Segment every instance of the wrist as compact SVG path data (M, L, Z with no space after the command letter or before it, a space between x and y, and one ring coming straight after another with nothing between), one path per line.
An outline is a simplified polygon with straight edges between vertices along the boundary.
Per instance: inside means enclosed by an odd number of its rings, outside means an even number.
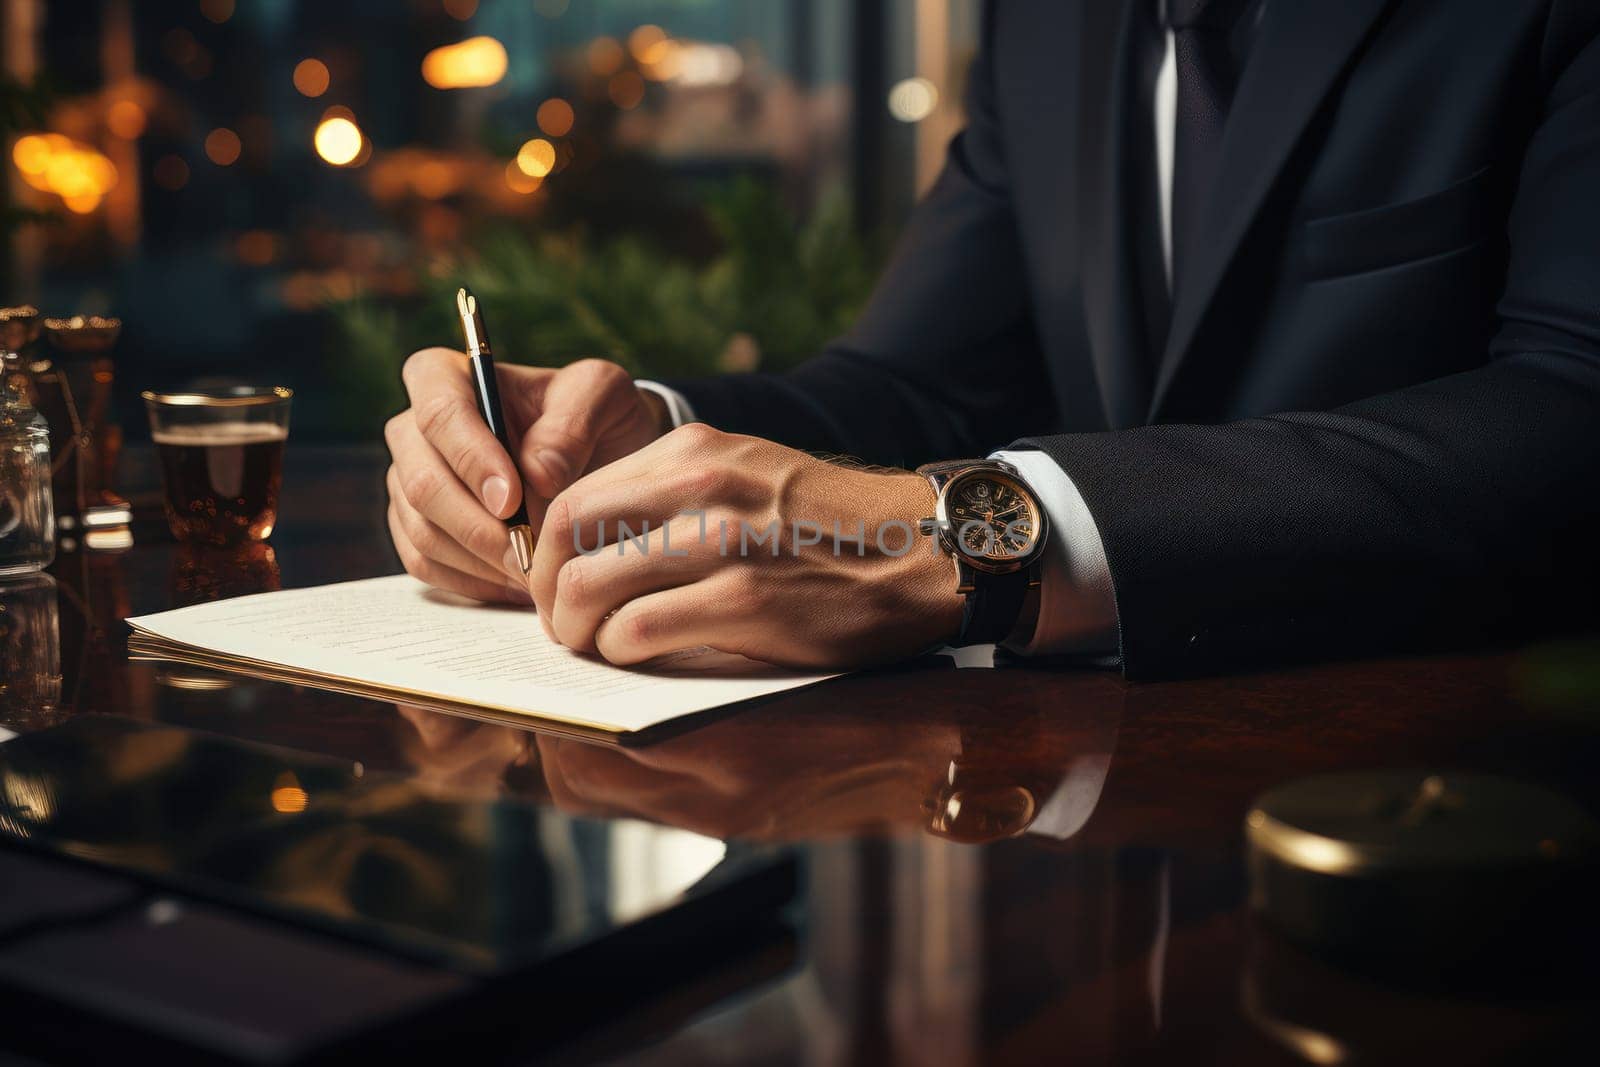
M894 517L907 523L912 532L907 552L901 558L907 569L906 584L910 592L913 608L926 632L926 644L930 646L954 641L960 633L966 598L958 592L958 577L954 563L933 538L918 532L920 520L933 513L938 497L927 479L919 474L895 475L896 488Z

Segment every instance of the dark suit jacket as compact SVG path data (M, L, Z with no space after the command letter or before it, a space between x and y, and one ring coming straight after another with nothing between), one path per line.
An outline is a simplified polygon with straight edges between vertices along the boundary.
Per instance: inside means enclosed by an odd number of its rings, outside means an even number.
M1101 532L1115 588L1125 671L1135 677L1189 674L1292 658L1437 645L1545 626L1590 610L1600 515L1600 3L1595 0L1276 0L1268 5L1231 111L1214 208L1183 269L1165 350L1148 352L1135 279L1130 137L1150 128L1130 102L1130 0L1006 0L987 9L983 45L971 73L967 124L854 332L794 372L675 383L712 425L900 466L981 454L1019 439L1055 458L1077 484Z

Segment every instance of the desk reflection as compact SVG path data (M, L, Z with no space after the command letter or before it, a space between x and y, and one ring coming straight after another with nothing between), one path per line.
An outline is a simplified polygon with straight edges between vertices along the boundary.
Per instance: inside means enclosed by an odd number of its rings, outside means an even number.
M984 705L983 695L996 676L991 670L932 669L844 679L638 747L604 745L509 727L476 723L418 707L395 705L409 729L400 746L419 780L440 788L538 795L573 815L638 817L718 838L760 841L810 840L921 831L957 842L979 844L1027 834L1069 839L1087 823L1098 802L1114 753L1126 687L1113 679L1087 676L1068 686L1060 674L1004 670L1013 699L1003 708ZM939 687L943 698L938 707L908 708L903 697L908 683ZM1014 694L1037 686L1038 706L1015 701Z

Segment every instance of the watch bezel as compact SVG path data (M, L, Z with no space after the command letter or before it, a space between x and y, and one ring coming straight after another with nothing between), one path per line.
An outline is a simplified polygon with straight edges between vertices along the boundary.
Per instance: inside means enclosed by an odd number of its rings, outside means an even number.
M1041 557L1048 535L1048 520L1036 495L1022 478L1011 470L996 464L976 464L951 474L940 488L935 507L935 514L941 545L963 564L983 573L999 575L1009 574L1029 568ZM1016 556L999 560L969 552L954 535L949 513L948 501L963 484L978 477L993 481L1003 481L1026 498L1034 514L1037 530L1028 550Z

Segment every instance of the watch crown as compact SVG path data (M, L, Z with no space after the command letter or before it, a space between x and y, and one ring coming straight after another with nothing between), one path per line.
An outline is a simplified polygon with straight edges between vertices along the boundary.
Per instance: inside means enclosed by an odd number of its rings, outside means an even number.
M937 535L941 530L941 522L936 518L923 518L917 523L919 532L925 535Z

